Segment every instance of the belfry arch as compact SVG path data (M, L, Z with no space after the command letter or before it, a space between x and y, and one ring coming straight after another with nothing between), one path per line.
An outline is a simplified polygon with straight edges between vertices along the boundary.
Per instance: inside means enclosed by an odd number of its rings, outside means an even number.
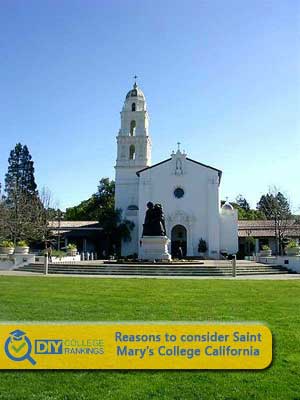
M136 152L135 147L132 143L132 145L130 145L129 150L129 158L130 160L134 160L135 158Z
M134 120L132 120L130 124L130 136L135 136L136 126L136 121Z

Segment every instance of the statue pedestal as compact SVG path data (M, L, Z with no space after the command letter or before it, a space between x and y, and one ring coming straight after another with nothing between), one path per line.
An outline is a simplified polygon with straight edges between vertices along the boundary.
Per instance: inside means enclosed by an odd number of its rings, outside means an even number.
M168 252L168 244L170 241L167 236L144 236L141 240L140 254L140 258L144 260L148 260L152 261L157 260L171 260L171 256Z

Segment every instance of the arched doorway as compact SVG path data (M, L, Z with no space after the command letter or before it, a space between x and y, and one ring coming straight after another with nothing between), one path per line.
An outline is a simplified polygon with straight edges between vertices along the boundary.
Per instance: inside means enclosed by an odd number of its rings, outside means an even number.
M172 257L178 258L180 254L180 248L181 246L183 256L186 256L187 250L187 232L186 228L182 225L176 225L172 228L171 235L171 251Z

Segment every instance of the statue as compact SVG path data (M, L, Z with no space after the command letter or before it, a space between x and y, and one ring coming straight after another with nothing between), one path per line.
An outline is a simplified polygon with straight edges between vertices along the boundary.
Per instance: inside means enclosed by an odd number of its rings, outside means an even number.
M155 206L152 202L148 202L147 204L147 208L148 208L146 212L145 219L143 227L143 237L146 236L166 236L165 220L161 204L155 204Z
M181 159L177 158L176 161L175 175L183 175L183 172L182 163Z
M153 261L156 260L171 260L171 256L168 251L168 246L170 242L166 235L165 220L161 204L154 204L151 202L147 202L147 208L143 229L143 233L140 244L139 255L141 259Z

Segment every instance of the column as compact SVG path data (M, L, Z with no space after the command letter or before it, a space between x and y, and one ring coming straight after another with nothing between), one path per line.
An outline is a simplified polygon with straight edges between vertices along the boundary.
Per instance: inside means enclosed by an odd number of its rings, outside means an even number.
M255 254L258 254L259 252L259 239L257 238L255 238Z

